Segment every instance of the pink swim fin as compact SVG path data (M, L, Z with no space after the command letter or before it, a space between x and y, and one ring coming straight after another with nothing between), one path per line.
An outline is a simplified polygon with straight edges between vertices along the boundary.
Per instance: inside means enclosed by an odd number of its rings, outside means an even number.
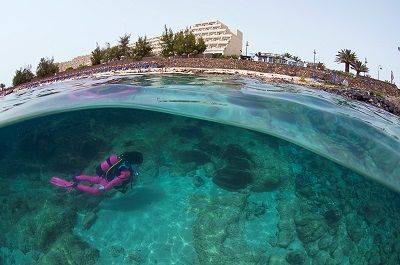
M72 181L68 181L57 177L53 177L50 179L50 183L56 186L66 188L70 188L72 187L74 183Z

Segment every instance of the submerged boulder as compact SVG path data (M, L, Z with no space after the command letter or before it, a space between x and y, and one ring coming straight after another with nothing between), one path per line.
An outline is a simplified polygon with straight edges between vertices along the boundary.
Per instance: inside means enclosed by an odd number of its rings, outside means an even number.
M200 187L204 185L205 183L204 179L201 177L197 175L193 176L193 183L195 187Z
M99 257L99 251L91 247L90 245L83 241L77 236L70 233L65 233L54 243L47 253L42 256L39 261L39 264L48 265L55 265L53 264L61 265L82 264L89 265L96 264Z
M338 223L341 218L342 215L340 210L334 207L329 208L324 214L324 217L327 222L329 225L333 225L337 223Z
M287 253L286 258L287 262L292 265L300 265L305 264L306 260L306 255L304 252L297 250L293 251L291 251Z
M268 265L287 265L289 264L286 260L284 256L272 255L269 258Z
M248 245L242 235L246 218L246 208L248 204L248 196L241 194L235 194L233 195L209 197L205 196L199 196L193 197L190 201L192 208L197 214L193 226L193 245L197 255L197 264L265 264L264 257L262 253Z
M186 125L188 126L180 127L176 126L171 129L172 133L175 134L180 137L188 139L201 139L205 137L205 135L201 127L193 125Z
M240 146L236 144L229 144L225 149L222 156L229 164L233 166L238 167L245 165L244 170L249 168L253 160L251 155L245 150ZM239 165L236 164L241 164Z
M358 243L366 232L367 232L366 225L365 221L360 218L363 218L358 215L353 213L346 216L346 227L347 233L350 238L353 242Z
M76 221L76 212L71 209L64 209L60 207L44 207L35 217L35 234L36 244L39 248L44 250L48 249L51 244L65 231L69 231L74 225Z
M233 144L229 144L225 149L221 157L224 162L225 166L215 172L213 176L213 182L222 188L230 191L234 191L246 188L253 180L254 175L252 170L253 166L253 161L251 155L239 146L240 145Z
M259 192L272 191L280 187L282 181L279 173L277 174L273 174L277 172L265 172L264 170L265 173L256 177L254 183L252 190L256 192Z
M197 165L203 165L211 161L210 158L210 156L206 153L202 151L195 149L191 150L185 151L179 153L179 158L182 163L190 163L192 162L196 164Z
M251 183L253 179L251 172L233 168L229 167L224 167L223 169L217 170L213 178L213 182L220 187L227 190L232 191L243 189L247 187L247 185Z
M369 202L363 209L366 221L370 224L372 224L374 225L380 222L385 216L385 210L383 209L383 205L380 204L376 202Z
M96 221L98 216L97 215L95 212L88 212L85 216L83 220L83 228L84 230L88 230Z
M299 239L304 243L310 243L315 241L322 237L326 233L328 228L325 222L323 217L317 214L311 213L303 213L295 215L295 221L296 229Z

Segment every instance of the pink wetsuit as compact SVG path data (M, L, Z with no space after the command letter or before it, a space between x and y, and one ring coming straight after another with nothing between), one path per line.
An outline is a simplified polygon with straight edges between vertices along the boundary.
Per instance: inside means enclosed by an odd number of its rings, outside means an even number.
M78 184L76 187L77 190L80 190L94 195L98 195L113 188L115 186L121 185L124 181L128 180L131 174L129 170L123 171L121 171L119 175L110 181L98 176L94 176L80 175L75 177L76 180L81 181L86 181L94 184L98 184L98 186L89 186L81 184Z

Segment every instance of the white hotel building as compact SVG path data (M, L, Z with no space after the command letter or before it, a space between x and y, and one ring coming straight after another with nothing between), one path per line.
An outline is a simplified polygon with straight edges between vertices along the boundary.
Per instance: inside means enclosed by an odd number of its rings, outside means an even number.
M218 21L213 21L195 24L189 28L197 38L202 37L204 40L207 47L204 54L219 54L227 56L240 56L242 51L243 37L242 32L236 29L234 30L229 29L225 24L217 20ZM70 67L75 69L83 65L91 65L91 55L79 56L69 61L58 63L61 72ZM153 49L152 48L152 53L156 55L160 55L162 50L160 36L148 39L148 41Z
M243 36L242 32L237 29L233 30L229 29L226 25L221 22L217 20L215 21L200 23L194 25L189 28L197 38L203 37L207 48L203 54L219 54L227 56L233 56L231 55L239 56L241 55L243 42ZM162 50L160 36L148 39L149 42L153 49L152 52L155 54L160 54Z

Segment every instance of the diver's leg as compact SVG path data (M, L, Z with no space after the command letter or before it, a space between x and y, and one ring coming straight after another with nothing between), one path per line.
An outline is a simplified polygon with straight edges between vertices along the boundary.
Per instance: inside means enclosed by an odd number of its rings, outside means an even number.
M103 193L104 192L104 188L103 190L96 187L93 187L79 184L79 185L76 186L76 189L93 195L99 195Z
M102 178L98 176L78 175L80 176L75 176L74 179L76 181L87 181L95 184L99 184L102 180Z

